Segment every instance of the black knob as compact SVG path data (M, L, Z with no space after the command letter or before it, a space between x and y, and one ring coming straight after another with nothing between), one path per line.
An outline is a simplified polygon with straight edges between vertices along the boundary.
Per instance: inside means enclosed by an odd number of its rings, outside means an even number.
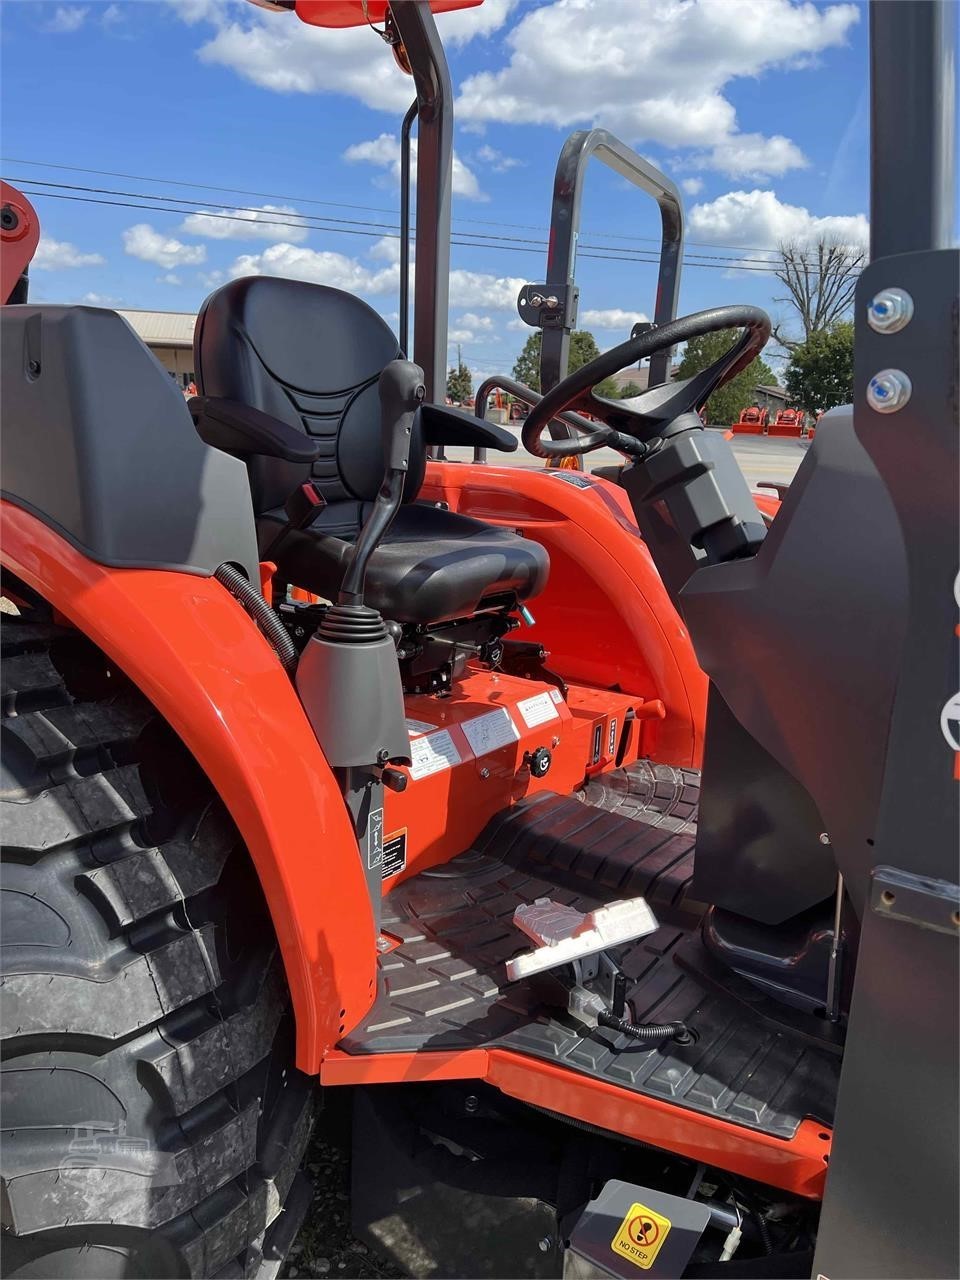
M401 793L405 791L409 780L406 774L394 768L384 768L381 777L384 785L393 792Z
M546 747L538 747L532 752L527 753L524 758L529 767L531 776L537 778L544 778L549 771L552 763L552 754Z

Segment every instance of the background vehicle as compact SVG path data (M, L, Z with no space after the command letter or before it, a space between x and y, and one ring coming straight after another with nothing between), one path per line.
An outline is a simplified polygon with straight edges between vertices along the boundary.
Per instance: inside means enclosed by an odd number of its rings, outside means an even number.
M530 399L523 445L550 460L614 446L628 459L616 485L583 473L447 463L426 453L452 444L510 452L514 436L444 405L451 143L450 82L429 5L297 1L298 16L314 24L379 21L415 79L419 136L412 356L366 304L335 290L261 276L233 281L206 300L195 334L199 396L189 405L115 312L24 302L3 307L3 593L21 612L4 627L4 1266L6 1275L265 1275L283 1254L304 1202L297 1171L318 1075L329 1099L349 1085L353 1100L355 1230L414 1275L955 1275L957 1270L957 932L955 759L938 728L955 680L956 470L956 251L950 249L951 5L894 1L874 6L872 261L857 291L856 406L830 413L768 530L721 433L703 430L697 409L763 347L770 320L754 307L729 306L676 320L677 273L656 323ZM680 341L719 329L738 335L720 361L683 383L655 377ZM672 182L639 162L664 211L663 264L682 249L682 208ZM651 359L651 389L628 402L603 400L592 388L639 359ZM77 1129L123 1123L124 1161L99 1142L86 1168L68 1146ZM3 236L26 243L31 211L11 194Z

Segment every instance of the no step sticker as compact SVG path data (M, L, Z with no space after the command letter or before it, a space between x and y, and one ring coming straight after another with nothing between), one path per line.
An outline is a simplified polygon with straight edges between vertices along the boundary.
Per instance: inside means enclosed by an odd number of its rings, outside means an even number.
M611 1244L613 1251L645 1270L651 1268L671 1229L671 1221L640 1203L634 1203L625 1216Z

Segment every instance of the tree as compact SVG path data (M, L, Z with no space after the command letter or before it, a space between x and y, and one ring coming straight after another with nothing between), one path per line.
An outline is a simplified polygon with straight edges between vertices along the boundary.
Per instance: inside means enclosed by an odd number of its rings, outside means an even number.
M456 368L449 368L446 392L448 398L455 403L461 404L473 397L472 377L469 369L461 360Z
M853 354L854 324L848 321L835 323L828 329L812 333L808 339L793 350L785 378L786 387L792 401L813 416L819 411L850 403L853 397Z
M631 381L619 388L618 394L618 398L625 399L635 397L642 394L642 387L637 383Z
M712 395L706 404L707 420L712 424L726 426L736 422L742 409L756 403L756 386L761 385L776 386L776 378L769 366L759 357ZM728 330L709 334L689 340L676 374L676 380L686 379L706 368L728 351L735 342Z
M518 381L536 391L540 391L540 377L541 331L537 329L530 334L513 367L512 376ZM571 332L567 373L572 373L599 356L600 352L593 334L584 330ZM617 399L621 395L611 377L600 382L595 389L599 395L612 399Z
M790 352L809 339L813 333L829 329L850 312L858 277L866 262L866 250L860 247L848 245L824 236L812 245L802 245L795 242L782 242L779 246L780 261L773 272L787 290L787 296L776 298L776 302L791 304L796 312L803 334L802 340L786 335L780 323L773 327L773 337Z

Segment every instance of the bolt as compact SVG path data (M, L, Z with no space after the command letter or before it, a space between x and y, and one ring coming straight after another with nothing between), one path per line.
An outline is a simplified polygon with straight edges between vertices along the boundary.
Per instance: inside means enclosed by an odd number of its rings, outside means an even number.
M818 837L821 844L826 846L831 844L830 838L827 832L821 832Z
M481 779L487 780L490 776L490 770L486 767L482 767L479 772Z
M552 747L555 749L560 746L561 740L559 736L554 736L552 739Z
M888 288L877 293L868 305L867 317L870 328L879 333L890 334L898 332L908 325L914 313L913 300L907 292L898 288Z
M472 1114L476 1112L479 1108L479 1103L478 1098L474 1095L468 1095L464 1101L464 1108L467 1113Z
M901 409L910 399L912 392L912 385L907 373L896 369L885 369L873 376L868 386L866 396L868 404L878 413L892 413Z
M544 1253L549 1252L552 1247L552 1237L546 1236L539 1240L538 1245L539 1250Z

